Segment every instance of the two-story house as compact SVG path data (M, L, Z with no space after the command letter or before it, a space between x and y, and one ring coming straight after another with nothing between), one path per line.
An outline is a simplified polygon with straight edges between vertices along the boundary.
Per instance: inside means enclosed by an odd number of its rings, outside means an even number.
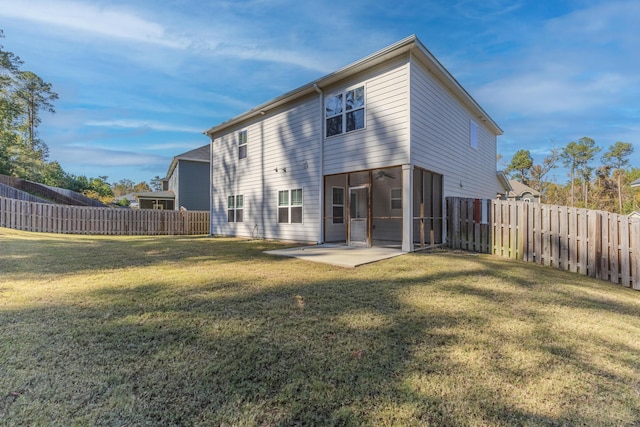
M444 242L444 197L449 196L493 199L501 188L496 173L496 139L503 131L414 35L354 63L265 103L206 131L211 140L211 235L247 236L307 242L340 242L355 246L390 245L409 251Z
M210 144L205 145L173 157L166 176L163 181L163 190L172 192L175 198L174 205L176 209L184 208L188 210L209 210L210 206L210 184L209 180L210 166Z

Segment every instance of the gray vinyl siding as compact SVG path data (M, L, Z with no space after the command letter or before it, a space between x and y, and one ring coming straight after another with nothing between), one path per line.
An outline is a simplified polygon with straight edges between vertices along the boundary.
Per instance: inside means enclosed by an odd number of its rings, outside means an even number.
M320 224L319 190L320 186L319 172L320 141L319 96L310 96L275 112L268 112L259 119L246 123L222 135L214 135L212 146L212 234L268 238L297 241L314 242L318 240ZM303 188L303 224L278 224L278 191ZM242 223L227 223L227 197L231 195L244 195L244 219ZM242 130L247 130L247 158L238 160L237 133Z
M324 174L331 174L385 167L409 162L409 113L408 109L409 79L409 70L405 56L374 68L366 73L359 75L359 79L352 79L339 85L335 85L324 90L325 97L330 96L361 85L365 85L365 128L344 134L330 137L324 139Z
M444 175L444 196L453 196L483 198L495 198L498 190L498 182L496 178L496 135L490 131L480 118L473 116L457 97L429 73L425 67L413 58L411 64L411 164ZM470 147L470 123L472 119L478 126L478 150Z
M209 163L192 161L180 160L176 169L179 173L179 189L176 195L176 209L183 207L189 210L209 210L209 183L208 179L209 173Z

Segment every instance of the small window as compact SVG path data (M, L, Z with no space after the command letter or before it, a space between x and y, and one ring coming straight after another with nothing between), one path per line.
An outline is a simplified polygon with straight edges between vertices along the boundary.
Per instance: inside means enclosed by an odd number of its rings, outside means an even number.
M238 147L239 159L243 159L247 157L247 132L248 131L244 130L238 133Z
M345 191L343 187L332 187L332 215L334 224L340 224L344 223L344 201Z
M228 196L228 222L232 223L235 222L243 222L243 195L237 195L235 196Z
M401 210L402 208L402 188L392 188L390 191L391 209L396 210Z
M303 223L303 189L293 189L291 190L283 190L278 192L278 223Z
M240 195L236 196L236 210L235 208L236 216L236 222L243 222L243 195Z
M289 193L288 189L283 191L279 191L278 196L278 223L289 223Z
M291 190L291 223L302 223L302 203L303 205L302 196L302 189Z
M348 132L364 128L364 86L346 92L345 102L346 104L346 132Z
M363 85L359 87L342 93L327 97L325 100L325 115L326 137L328 137L365 128L365 89Z
M478 148L478 126L475 122L471 120L470 123L470 146L475 149L477 150Z
M326 122L326 135L327 137L343 133L342 127L343 119L342 113L343 111L343 95L339 94L328 98L325 100Z

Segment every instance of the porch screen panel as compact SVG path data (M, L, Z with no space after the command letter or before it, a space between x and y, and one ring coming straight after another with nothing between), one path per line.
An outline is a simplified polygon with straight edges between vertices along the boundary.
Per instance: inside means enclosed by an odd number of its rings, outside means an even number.
M416 243L421 247L431 246L442 243L443 219L442 194L443 196L443 182L442 175L418 168L414 169L414 205L413 209L414 217L414 243Z

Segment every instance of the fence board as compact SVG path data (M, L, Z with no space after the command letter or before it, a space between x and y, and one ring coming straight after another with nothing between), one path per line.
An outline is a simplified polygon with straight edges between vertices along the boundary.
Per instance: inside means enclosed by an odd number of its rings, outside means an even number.
M618 216L615 214L609 214L609 238L610 244L609 259L609 263L610 267L609 269L611 277L610 279L612 283L619 283L619 244L618 231L619 231L617 227L618 223Z
M447 198L448 209L447 224L449 245L455 248L473 250L509 258L515 258L546 265L617 283L640 290L640 222L632 222L628 217L600 211L527 203L495 200L490 202L488 225L478 224L474 221L473 199Z
M631 283L629 259L630 248L629 235L629 222L623 220L619 217L618 225L619 229L619 257L618 255L620 271L620 282L623 286L630 287Z
M117 235L139 235L152 234L156 235L165 234L173 235L188 234L208 234L210 229L209 212L205 211L187 211L185 215L178 211L139 210L55 205L0 197L0 226L27 231L80 234Z
M630 222L631 245L631 249L630 258L631 263L630 267L632 271L632 287L636 290L640 290L640 221Z

